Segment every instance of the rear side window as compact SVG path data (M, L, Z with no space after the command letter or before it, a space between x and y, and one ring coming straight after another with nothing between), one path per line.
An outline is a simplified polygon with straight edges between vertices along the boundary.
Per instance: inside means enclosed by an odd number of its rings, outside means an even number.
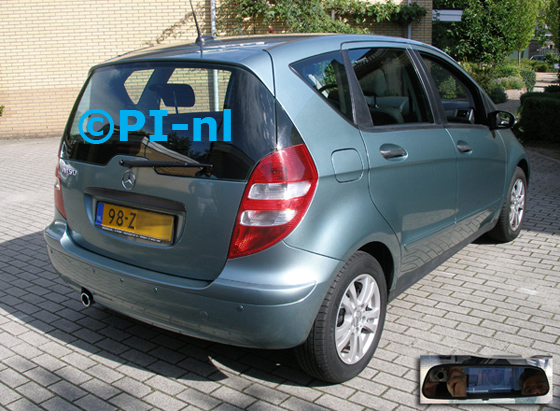
M406 51L399 49L369 48L362 48L349 50L349 55L355 73L368 106L375 126L417 123L433 123L433 117L425 90L415 69Z
M255 164L274 149L276 143L274 98L267 88L252 74L239 68L222 66L178 65L174 63L152 63L115 64L96 69L90 77L71 116L65 134L62 154L66 158L94 164L105 164L117 155L135 156L155 161L173 161L196 162L213 165L212 169L169 167L159 167L155 170L161 174L194 177L245 180ZM88 138L87 125L91 120L91 132L105 134L111 127L109 120L96 114L84 115L91 110L103 110L112 119L114 131L112 137L102 144L93 144L85 140L80 133L80 126ZM128 113L134 112L144 119L144 125L137 130L131 131L129 126L137 123L137 117L122 115ZM166 141L151 141L150 137L159 133L167 136ZM158 119L149 112L157 110L166 114ZM122 127L128 130L125 139L119 134ZM99 139L91 135L92 140Z
M291 66L303 79L307 84L313 88L333 107L351 121L353 121L352 106L347 77L341 53L339 52L333 52L314 57L294 63Z

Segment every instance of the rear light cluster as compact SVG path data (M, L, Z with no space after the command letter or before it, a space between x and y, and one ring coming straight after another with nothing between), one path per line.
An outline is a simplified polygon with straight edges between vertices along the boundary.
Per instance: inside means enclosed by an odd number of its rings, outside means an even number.
M249 255L263 250L275 244L287 236L300 222L308 208L316 188L317 182L317 172L312 159L306 147L301 144L271 153L260 161L249 179L238 213L229 252L228 258L234 258Z
M56 177L54 188L55 205L57 209L64 218L66 218L65 211L62 194L61 184L60 161L58 161L55 172L55 179Z

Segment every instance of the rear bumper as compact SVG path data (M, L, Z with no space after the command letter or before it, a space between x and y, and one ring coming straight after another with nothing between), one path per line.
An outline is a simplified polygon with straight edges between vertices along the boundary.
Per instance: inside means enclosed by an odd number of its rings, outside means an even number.
M114 310L154 325L190 336L233 345L273 349L289 348L299 345L306 339L315 317L332 280L333 274L337 272L341 261L291 248L282 243L255 255L227 261L221 274L212 282L187 279L155 272L109 259L77 246L67 234L65 221L55 220L45 231L44 235L52 264L66 282L77 291L87 289L93 296L94 301Z

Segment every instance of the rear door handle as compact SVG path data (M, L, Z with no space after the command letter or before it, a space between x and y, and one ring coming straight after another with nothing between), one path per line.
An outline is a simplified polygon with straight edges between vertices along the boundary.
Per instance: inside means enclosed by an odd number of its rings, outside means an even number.
M408 153L407 154L406 150L399 146L392 144L385 144L380 147L380 152L382 156L386 159L391 159L407 157Z
M468 153L472 152L472 147L464 141L461 140L457 142L457 149L462 153Z

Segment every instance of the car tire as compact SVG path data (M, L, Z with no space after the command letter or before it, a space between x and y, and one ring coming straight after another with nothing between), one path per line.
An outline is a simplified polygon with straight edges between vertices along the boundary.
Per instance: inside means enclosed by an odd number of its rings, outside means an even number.
M518 166L515 171L507 192L506 198L496 225L488 234L491 238L499 242L509 242L513 240L519 235L525 216L527 181L524 171Z
M352 256L338 273L325 298L306 341L295 349L297 359L304 371L318 379L332 383L341 383L354 377L364 370L370 361L379 342L384 323L387 303L387 289L385 277L381 266L372 256L364 252L359 251Z

